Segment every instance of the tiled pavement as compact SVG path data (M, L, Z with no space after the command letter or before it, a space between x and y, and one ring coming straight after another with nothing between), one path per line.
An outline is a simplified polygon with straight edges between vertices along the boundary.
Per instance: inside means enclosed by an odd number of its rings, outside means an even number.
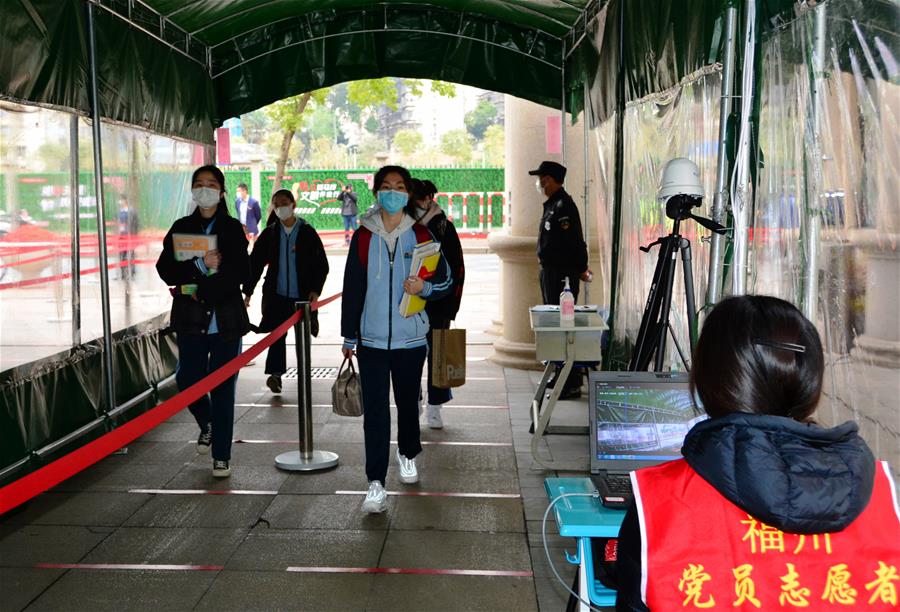
M394 464L389 471L387 490L502 495L497 497L391 496L386 514L370 516L359 511L365 482L361 419L334 416L329 409L331 380L313 380L313 416L316 447L339 453L339 467L316 473L285 473L274 468L274 456L297 447L297 392L288 381L280 399L265 388L262 357L239 377L235 435L233 474L229 479L212 479L209 456L195 455L196 426L184 411L130 445L127 454L111 456L0 520L0 610L277 610L564 610L567 594L551 575L541 542L541 521L547 502L542 480L549 475L531 461L528 406L540 373L504 369L486 360L492 348L483 332L496 308L494 289L480 278L478 269L490 278L493 256L475 256L468 263L467 303L472 305L459 322L469 330L468 384L454 391L455 399L444 409L444 430L423 429L424 450L418 461L422 481L416 485L400 485ZM541 442L541 452L575 471L587 469L587 439L583 436L548 436ZM325 333L313 346L314 367L336 367L340 360L336 333ZM569 584L574 574L562 551L574 542L557 536L551 522L549 544L554 561ZM553 422L586 422L585 401L561 403ZM249 494L157 493L151 490L232 490L256 492ZM345 568L402 568L415 573L350 573ZM322 330L336 330L334 311L322 315ZM334 270L324 293L341 284L339 270Z

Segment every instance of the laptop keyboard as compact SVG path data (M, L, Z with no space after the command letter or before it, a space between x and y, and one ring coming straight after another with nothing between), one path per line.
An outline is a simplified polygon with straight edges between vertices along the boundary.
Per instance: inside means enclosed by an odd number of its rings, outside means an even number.
M608 474L605 478L610 494L616 494L624 496L632 496L632 489L630 476L623 474Z
M617 509L627 509L633 498L633 493L629 474L592 474L591 479L600 494L601 501L605 507Z

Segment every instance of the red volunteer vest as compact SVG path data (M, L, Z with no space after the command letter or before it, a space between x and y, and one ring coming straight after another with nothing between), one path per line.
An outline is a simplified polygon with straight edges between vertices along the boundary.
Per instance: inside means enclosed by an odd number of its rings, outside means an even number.
M631 473L641 528L642 600L654 611L666 612L685 609L778 610L801 608L808 610L898 610L900 582L900 520L894 488L887 463L877 462L872 498L860 516L843 531L829 534L805 535L785 533L762 523L730 502L700 476L682 459Z

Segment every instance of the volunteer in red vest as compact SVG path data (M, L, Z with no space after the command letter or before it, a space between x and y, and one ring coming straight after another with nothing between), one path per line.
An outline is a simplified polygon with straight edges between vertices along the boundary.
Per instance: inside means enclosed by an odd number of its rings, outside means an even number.
M423 365L426 358L426 334L430 327L425 310L406 317L401 316L400 307L404 294L417 295L426 300L440 299L451 292L452 280L447 263L441 257L433 274L428 280L420 278L412 268L413 253L417 244L433 241L433 237L427 228L417 223L417 208L411 197L412 180L408 169L398 166L384 166L374 176L373 191L378 203L360 218L361 228L353 234L345 266L342 300L341 332L344 338L342 350L345 359L356 353L359 365L368 490L361 509L369 513L380 513L387 509L386 477L390 458L390 434L391 430L389 392L392 388L397 409L397 457L400 483L415 484L419 479L415 458L421 451L418 407Z
M685 438L681 459L631 473L636 502L627 513L619 535L617 610L727 609L732 610L897 610L900 581L900 525L894 485L886 462L877 462L852 421L827 429L812 420L821 395L824 358L817 329L792 304L774 297L743 296L724 299L709 314L696 347L691 374L691 388L710 418L695 425Z

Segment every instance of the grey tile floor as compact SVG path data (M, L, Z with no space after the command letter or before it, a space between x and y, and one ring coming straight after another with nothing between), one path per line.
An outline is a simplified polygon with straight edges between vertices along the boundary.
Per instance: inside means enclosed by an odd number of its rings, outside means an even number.
M330 410L330 380L313 380L313 421L316 447L339 453L340 466L320 473L286 473L274 467L274 456L297 447L297 390L287 381L282 396L273 396L265 386L264 354L239 375L234 439L231 478L212 479L210 457L195 454L196 425L185 410L129 445L127 454L112 455L0 520L0 610L407 610L564 611L568 595L551 574L541 541L541 518L547 503L542 480L558 473L545 470L531 459L528 410L540 373L504 369L486 360L492 349L482 330L490 324L492 300L478 298L496 291L472 271L472 263L466 290L476 312L464 324L469 330L469 381L444 410L444 430L421 429L425 449L418 459L421 479L417 485L400 485L392 464L386 485L390 492L461 493L477 496L391 496L387 513L370 517L359 510L365 485L362 420L335 416ZM587 469L587 436L548 436L540 444L541 454L571 472ZM316 339L312 353L313 367L338 367L340 340L333 332ZM548 537L551 554L564 579L571 585L575 569L565 562L564 549L574 550L574 540L558 537L551 521ZM586 424L586 400L560 403L553 422ZM149 489L222 492L169 494L140 491ZM323 317L323 330L335 329L334 313ZM492 261L486 258L485 278L490 278ZM351 568L378 568L373 573ZM259 339L250 335L245 347Z

